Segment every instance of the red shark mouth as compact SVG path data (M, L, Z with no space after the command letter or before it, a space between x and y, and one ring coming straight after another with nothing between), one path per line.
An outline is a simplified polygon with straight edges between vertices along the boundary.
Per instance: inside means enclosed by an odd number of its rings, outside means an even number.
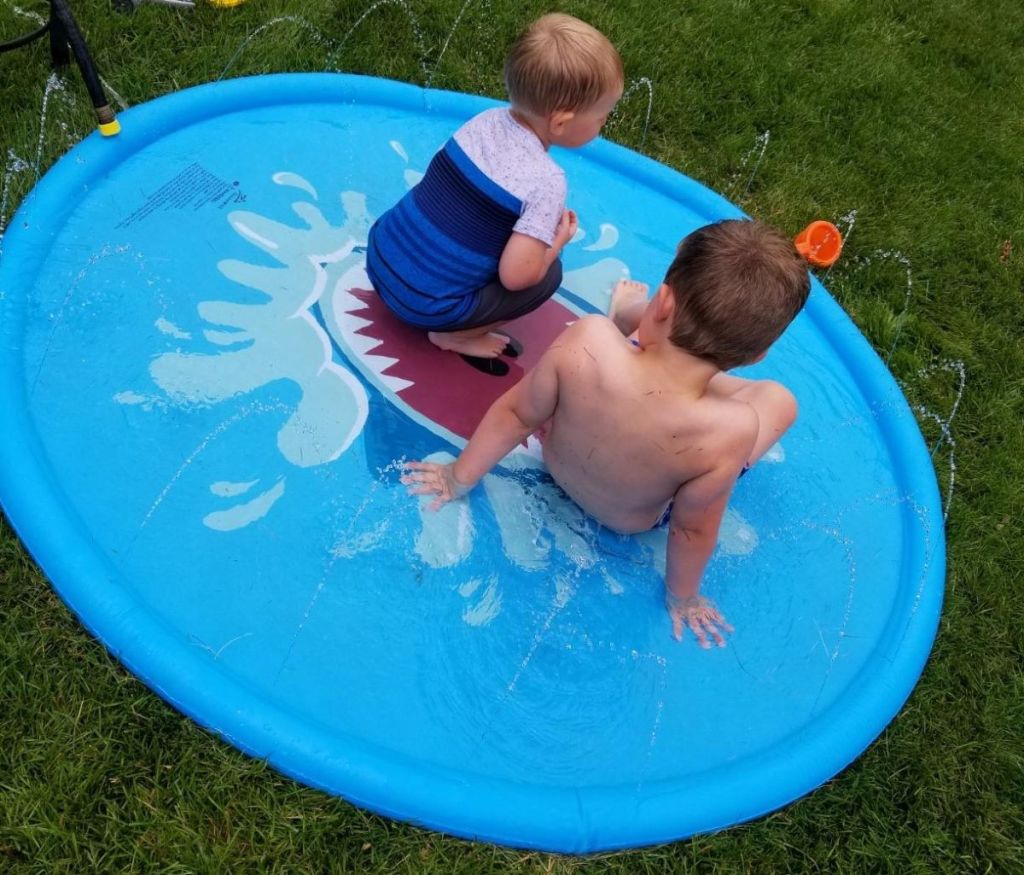
M387 395L393 395L427 420L464 440L468 439L493 401L510 388L534 365L552 342L577 315L552 298L535 311L504 326L503 330L520 341L524 350L517 359L504 359L510 366L509 373L502 377L481 373L456 354L439 349L429 342L425 331L408 326L395 317L372 290L352 288L335 296L332 314L341 336L334 338L345 354Z

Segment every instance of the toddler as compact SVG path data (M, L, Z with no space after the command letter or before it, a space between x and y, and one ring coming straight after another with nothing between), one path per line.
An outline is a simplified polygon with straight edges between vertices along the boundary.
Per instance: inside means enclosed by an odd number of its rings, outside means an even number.
M504 323L535 310L557 290L561 280L560 252L577 231L576 216L565 209L566 189L564 174L548 153L550 145L578 148L596 137L623 92L623 71L620 57L607 38L587 24L566 14L549 14L532 23L514 44L505 62L504 76L511 106L484 111L463 125L433 158L422 180L374 223L369 236L366 273L388 309L405 322L427 331L429 340L439 348L460 353L473 365L490 373L507 374L509 365L497 359L500 354L517 355L521 348L507 336L494 331Z

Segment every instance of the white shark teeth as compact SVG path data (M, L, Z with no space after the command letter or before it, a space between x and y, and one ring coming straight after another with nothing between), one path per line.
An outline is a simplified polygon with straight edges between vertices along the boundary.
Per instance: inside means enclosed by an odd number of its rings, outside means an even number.
M398 362L397 358L379 355L364 355L364 361L388 388L396 392L413 385L413 382L395 376L384 374L386 370Z
M339 316L350 316L354 311L369 310L369 305L365 302L347 290L339 290L336 297L335 310Z
M380 383L393 392L397 393L413 385L412 381L383 373L387 369L398 362L397 358L381 355L374 355L369 352L382 344L383 339L357 333L363 329L373 325L373 321L355 314L368 309L367 304L347 291L339 292L335 307L335 313L345 341L352 351L361 357L365 365L373 371Z
M381 345L382 341L381 339L359 334L349 333L345 339L349 346L358 354L365 355L371 350Z
M415 384L411 381L394 376L381 374L379 376L382 382L392 391L397 393Z
M349 331L354 332L372 324L371 320L349 313L345 313L343 317L343 325Z

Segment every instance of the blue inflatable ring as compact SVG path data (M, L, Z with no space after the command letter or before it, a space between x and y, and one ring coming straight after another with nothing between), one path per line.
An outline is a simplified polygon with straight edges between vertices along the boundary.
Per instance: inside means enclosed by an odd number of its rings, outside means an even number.
M479 391L444 353L432 358L374 307L362 267L368 224L413 184L452 129L493 101L370 78L306 74L255 77L189 89L128 110L118 138L88 137L44 176L11 223L0 268L0 407L0 494L6 514L61 596L110 651L168 702L233 744L296 778L376 811L460 835L520 846L579 852L667 841L751 819L807 793L853 761L898 712L924 666L941 608L944 568L942 515L931 460L901 391L866 341L817 281L806 309L752 374L780 379L802 403L798 424L737 487L704 588L737 628L726 649L709 651L674 641L662 602L663 531L627 539L599 528L557 490L528 448L509 457L469 499L431 515L406 495L395 474L402 459L457 453L491 383ZM565 288L536 321L517 329L529 352L580 313L602 309L616 277L658 282L679 239L698 225L742 212L679 172L600 140L580 151L559 153L582 234L565 250Z

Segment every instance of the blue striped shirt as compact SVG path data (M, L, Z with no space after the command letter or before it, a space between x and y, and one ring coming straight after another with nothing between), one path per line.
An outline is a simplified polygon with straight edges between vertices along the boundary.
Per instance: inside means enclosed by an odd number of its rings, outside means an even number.
M370 232L366 263L368 276L384 302L400 319L423 329L440 329L457 325L471 313L476 303L475 292L497 276L500 258L524 207L522 201L493 181L477 167L452 137L432 160L422 180L375 222Z

